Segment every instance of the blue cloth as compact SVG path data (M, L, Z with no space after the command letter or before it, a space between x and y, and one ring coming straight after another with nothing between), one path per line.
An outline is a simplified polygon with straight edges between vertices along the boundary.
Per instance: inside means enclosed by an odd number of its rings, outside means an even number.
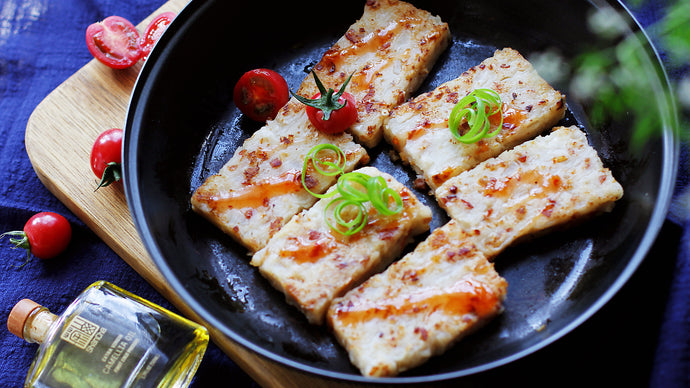
M4 321L15 302L27 296L59 312L84 288L95 280L106 280L174 311L172 306L111 250L44 187L34 173L24 146L24 134L29 116L38 104L56 87L90 60L83 38L86 25L110 15L121 15L136 23L155 11L164 1L157 0L0 0L0 231L19 230L30 216L39 211L54 211L65 215L73 226L72 242L64 256L51 261L32 260L20 269L23 254L10 248L6 240L0 241L0 313L3 323L0 333L0 387L20 387L37 347L12 336L4 327ZM674 210L662 230L658 240L649 256L625 287L596 315L568 336L534 355L493 372L478 377L477 383L506 382L540 386L603 385L610 382L618 386L689 387L690 383L690 230L682 212ZM221 376L234 387L255 386L254 382L215 346L211 345L192 385L196 387L217 386L217 378ZM652 23L663 15L664 0L655 0L632 10L644 26L649 26L652 38L655 32ZM679 174L678 203L682 201L688 175L683 162ZM671 76L677 80L685 73L684 69L673 69Z

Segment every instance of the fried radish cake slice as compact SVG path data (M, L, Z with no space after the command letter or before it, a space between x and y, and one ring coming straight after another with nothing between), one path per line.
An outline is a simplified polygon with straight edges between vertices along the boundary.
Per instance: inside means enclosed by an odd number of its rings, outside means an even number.
M375 147L383 137L382 126L391 109L407 100L423 81L440 55L450 42L450 32L447 24L438 17L402 1L392 0L368 0L365 5L363 14L323 56L313 69L325 86L336 89L345 82L348 76L353 75L345 91L353 94L358 104L358 121L349 129L357 141L368 147ZM310 74L297 93L308 98L319 92Z
M389 377L424 363L431 357L442 353L462 338L476 330L502 311L508 283L495 270L492 263L482 253L475 249L470 237L452 220L445 225L434 230L416 249L388 267L385 271L376 275L332 303L327 314L328 323L338 340L347 350L351 361L364 376L379 377Z
M367 163L369 159L365 149L353 141L351 136L347 134L329 136L317 131L309 122L303 104L289 102L274 120L269 122L244 142L218 173L208 177L202 185L195 190L191 199L192 209L242 244L252 253L266 245L271 236L300 211L311 206L316 202L316 198L304 189L301 179L304 158L316 144L336 144L346 156L345 171L351 171L359 165ZM308 188L315 192L323 192L334 183L336 178L322 175L310 170L307 175Z
M402 160L410 165L421 175L433 191L448 179L524 141L532 138L555 125L565 115L565 96L552 88L516 50L509 48L495 51L493 56L466 71L457 78L441 85L435 89L395 108L384 126L385 139L398 151ZM460 99L477 89L491 89L498 93L503 104L503 122L498 134L471 144L461 143L452 136L448 123L451 112ZM491 120L490 132L496 131L499 120Z
M585 133L575 126L555 128L549 135L537 137L482 163L475 168L450 179L435 192L438 202L468 234L474 235L473 240L479 250L491 257L513 242L558 225L611 209L616 201L623 196L623 190L609 169L605 168L596 151L588 143Z
M372 274L380 271L399 255L404 247L415 235L428 231L432 216L430 208L420 202L411 191L391 176L372 167L365 167L356 171L372 176L383 176L388 186L400 195L403 204L402 211L393 215L383 215L373 208L370 203L365 204L368 220L364 228L355 234L347 236L332 229L326 222L328 204L333 198L320 199L313 207L297 215L272 237L267 245L252 257L251 264L258 267L261 274L268 279L273 286L285 294L287 301L301 310L312 324L322 324L327 309L332 300L363 281Z

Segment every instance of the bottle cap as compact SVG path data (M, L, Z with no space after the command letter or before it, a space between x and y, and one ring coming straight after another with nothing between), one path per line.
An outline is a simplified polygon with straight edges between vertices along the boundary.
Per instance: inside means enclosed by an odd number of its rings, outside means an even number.
M9 331L20 338L24 339L23 332L25 323L27 319L34 310L42 306L37 303L28 299L22 299L12 309L8 317L7 326Z

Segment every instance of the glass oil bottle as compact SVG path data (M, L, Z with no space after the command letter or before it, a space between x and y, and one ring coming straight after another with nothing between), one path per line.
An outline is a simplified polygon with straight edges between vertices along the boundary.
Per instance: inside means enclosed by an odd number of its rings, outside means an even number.
M189 385L204 355L210 337L206 328L126 291L105 281L99 281L92 284L70 304L59 317L42 306L27 299L18 302L10 314L8 321L9 330L27 341L40 344L25 381L25 387L113 388L118 387L185 387Z

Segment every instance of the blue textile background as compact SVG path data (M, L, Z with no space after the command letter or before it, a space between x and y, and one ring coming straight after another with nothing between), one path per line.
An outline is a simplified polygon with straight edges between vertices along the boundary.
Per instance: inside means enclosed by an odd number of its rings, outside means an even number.
M24 134L28 118L37 105L56 87L91 59L84 42L84 29L91 23L111 15L121 15L137 24L163 4L163 0L0 0L0 231L20 230L29 217L39 211L55 211L66 216L73 226L72 242L64 256L51 261L33 260L19 269L24 256L18 251L12 250L6 240L0 241L0 315L3 322L0 331L0 387L20 387L37 347L7 333L4 322L12 306L21 298L28 297L51 308L58 313L89 284L100 279L107 280L158 304L176 310L99 239L40 183L33 170L24 148ZM680 212L673 211L651 253L630 281L599 313L565 338L532 356L469 380L468 384L480 386L504 383L538 386L610 385L625 386L690 387L690 233ZM228 387L244 387L257 385L216 347L212 344L192 385L196 387L217 386L217 378L222 376ZM664 0L655 0L633 11L654 38L653 22L663 14ZM688 174L682 162L679 177L679 199L685 188ZM670 75L676 80L684 73L684 69L673 68Z

